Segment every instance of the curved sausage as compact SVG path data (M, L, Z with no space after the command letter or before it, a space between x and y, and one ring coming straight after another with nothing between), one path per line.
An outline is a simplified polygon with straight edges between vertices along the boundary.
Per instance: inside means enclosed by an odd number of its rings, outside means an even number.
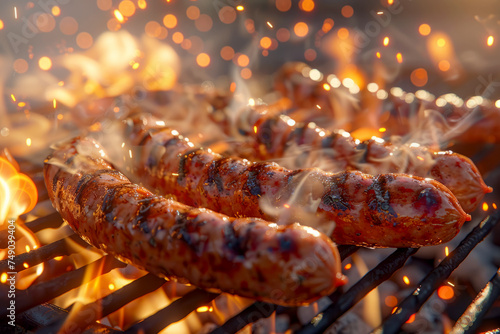
M328 237L314 229L297 224L281 226L253 218L231 218L203 208L192 208L180 203L155 195L144 188L132 183L103 159L105 153L94 140L77 138L59 147L45 163L44 171L46 185L53 204L67 222L80 236L91 244L127 262L169 279L173 279L205 289L213 289L283 305L302 305L329 294L346 281L340 272L341 265L339 254L335 246Z

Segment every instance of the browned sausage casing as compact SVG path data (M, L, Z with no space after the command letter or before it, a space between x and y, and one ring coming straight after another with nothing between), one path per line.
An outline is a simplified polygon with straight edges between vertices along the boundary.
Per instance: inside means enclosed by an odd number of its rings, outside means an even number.
M336 247L327 236L311 228L298 225L282 226L251 218L231 218L206 209L192 208L175 201L156 196L144 188L132 183L103 159L104 151L91 139L75 139L69 143L60 146L46 162L44 170L46 186L53 204L62 216L79 235L93 245L123 260L161 276L206 289L214 289L283 305L299 305L312 302L322 296L329 294L345 281L340 271L340 258Z
M135 159L137 171L145 185L174 196L178 200L192 206L205 207L232 216L256 217L283 222L296 221L318 228L331 235L334 241L340 244L351 244L381 247L414 247L437 244L448 241L456 235L463 224L469 217L462 209L451 192L440 183L433 180L399 174L383 174L374 176L355 171L334 174L315 169L288 170L273 163L252 163L245 159L223 157L208 150L193 148L193 145L167 128L156 125L154 117L145 116L129 121L132 128L130 138L134 144L143 146L142 156Z
M456 197L465 212L471 213L480 203L485 194L493 191L484 182L477 168L469 158L451 151L434 152L417 144L407 145L394 145L377 137L361 143L355 140L348 132L342 131L331 132L317 126L313 123L303 124L296 123L287 116L279 115L267 115L256 109L252 118L257 120L253 124L253 131L247 133L254 138L257 147L255 151L259 159L265 160L283 157L287 148L293 145L305 148L302 153L320 150L322 155L334 163L331 171L354 170L359 170L366 173L404 173L422 177L429 177L445 185Z

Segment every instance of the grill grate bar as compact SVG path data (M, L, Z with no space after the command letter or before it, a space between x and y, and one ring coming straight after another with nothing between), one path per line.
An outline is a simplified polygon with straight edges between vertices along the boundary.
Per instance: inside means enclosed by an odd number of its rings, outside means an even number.
M495 301L500 297L500 268L496 273L476 297L456 323L450 334L463 334L474 333L481 321Z
M34 233L46 228L56 228L60 226L63 221L59 213L56 212L42 217L34 220L25 224L25 226L31 230ZM7 248L8 244L8 240L9 230L5 229L0 232L0 248ZM16 230L16 237L18 232Z
M421 281L419 287L409 296L400 303L395 313L388 317L381 327L374 332L393 333L397 333L402 325L409 319L412 314L416 313L425 302L444 280L446 280L450 275L468 255L476 245L480 242L490 233L493 228L500 220L500 211L496 211L495 213L484 220L469 233L462 241L456 249L452 252L433 270Z
M0 272L5 272L12 271L19 272L26 269L24 266L24 262L30 267L34 266L58 256L70 255L76 251L70 247L67 247L67 240L64 238L26 253L21 254L15 257L13 261L9 261L15 263L15 269L9 268L9 263L8 259L0 261ZM75 233L66 238L69 238L85 247L89 245L79 238Z
M210 334L222 334L235 333L237 332L249 324L263 318L267 318L271 316L275 312L278 307L277 305L264 302L255 302L239 313L233 317L228 320L221 326L212 331Z
M235 333L250 323L255 322L260 319L269 317L279 306L263 302L255 302L240 313L229 319L220 327L211 332L212 334ZM340 255L342 261L349 256L356 252L356 251L362 247L351 245L342 245L338 247Z
M358 302L375 287L390 278L397 270L403 266L409 257L417 252L418 248L400 248L394 252L381 262L373 269L366 274L354 285L346 292L340 296L324 311L321 320L315 324L309 323L296 333L308 334L315 333L323 333L329 326Z
M49 334L59 332L64 324L67 330L70 327L73 332L81 330L83 332L85 328L93 324L98 320L107 316L134 300L140 297L156 290L167 282L163 279L151 274L147 274L124 286L120 289L92 303L90 303L78 308L78 312L66 324L68 318L68 314L64 314L56 318L46 327L37 332L37 334Z
M163 309L154 314L142 321L132 326L124 332L129 334L136 333L157 333L169 325L180 320L181 320L199 307L206 305L216 298L220 294L212 293L199 289L195 289L184 296L176 300Z
M21 313L35 306L49 301L63 294L68 291L88 282L99 274L101 275L110 271L118 267L124 267L125 264L108 255L78 269L63 274L49 281L30 286L27 290L16 290L16 312ZM5 318L7 315L7 309L5 308L0 311L0 318ZM85 276L85 273L89 270L97 274ZM7 295L7 291L0 291L3 295Z

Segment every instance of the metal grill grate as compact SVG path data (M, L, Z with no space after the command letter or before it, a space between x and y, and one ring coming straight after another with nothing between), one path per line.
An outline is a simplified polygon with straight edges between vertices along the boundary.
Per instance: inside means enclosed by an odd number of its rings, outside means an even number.
M23 329L45 334L57 332L68 318L68 311L47 303L53 299L89 281L92 275L85 275L89 270L101 275L114 269L125 267L123 263L110 256L105 256L87 265L33 285L27 289L16 292L16 310L18 314L18 323ZM396 312L386 319L381 327L374 331L380 333L397 333L410 316L418 311L435 290L441 285L469 254L492 230L500 220L500 212L496 211L473 229L451 253L420 282L417 289L411 293L399 304ZM331 305L315 317L315 321L296 329L296 333L322 333L371 291L392 276L419 249L413 248L397 249L361 278L345 292L339 289L330 296ZM166 281L151 274L148 274L133 281L99 300L82 306L80 313L86 315L72 319L72 328L98 333L118 333L122 331L103 326L97 321L118 310L130 302L163 286ZM181 320L199 307L208 304L219 296L196 288L156 313L126 329L124 333L155 333L175 322ZM500 281L497 273L457 322L454 329L455 333L472 333L500 294ZM262 302L255 302L228 320L221 326L213 330L213 334L228 333L235 333L250 324L269 317L274 313L279 314L294 312L293 309ZM59 256L69 255L75 252L75 248L67 247L67 241L71 240L84 247L90 247L74 233L65 238L15 257L16 271L25 270L22 264L26 263L31 267ZM52 213L25 224L33 233L48 228L59 228L62 224L62 220L58 213ZM339 246L342 261L359 250L357 246ZM0 246L4 247L7 243L7 231L0 231ZM0 261L0 272L7 272L7 261ZM6 319L6 308L0 310L0 319ZM6 296L5 285L0 285L1 294ZM40 189L42 199L44 189Z

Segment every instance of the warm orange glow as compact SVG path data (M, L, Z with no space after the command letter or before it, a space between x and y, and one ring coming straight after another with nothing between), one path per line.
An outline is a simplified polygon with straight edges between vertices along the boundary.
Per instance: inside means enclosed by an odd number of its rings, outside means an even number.
M413 71L412 72L410 76L411 81L415 86L420 87L421 87L427 84L428 79L427 72L426 70L422 68L418 68Z
M445 248L445 256L448 256L449 254L449 248L447 245Z
M386 36L385 38L384 36L383 43L384 46L388 46L389 44L389 40L390 42L389 37Z
M125 16L128 17L133 16L136 10L135 4L132 1L128 0L124 0L122 1L121 1L118 7L119 11Z
M348 18L352 17L354 12L352 7L348 5L346 5L342 7L341 12L342 16Z
M381 127L380 129L379 127L379 132L384 133L382 132L386 132L387 129L383 127Z
M380 52L376 52L376 57L380 59L381 57L381 53Z
M147 4L146 0L138 0L138 7L143 10L147 8Z
M198 7L193 5L194 6L189 6L186 11L186 15L189 19L194 20L198 19L200 15L200 11Z
M29 268L29 267L28 263L24 262L23 265L24 268Z
M52 15L56 16L56 17L60 15L61 11L60 7L58 6L54 6L54 8L53 6L51 10L52 14Z
M446 44L446 40L443 38L438 38L436 42L437 46L440 47L444 47Z
M346 28L340 28L337 32L338 37L343 40L347 39L349 36L349 30Z
M290 36L290 31L286 28L281 28L277 30L276 34L276 38L281 42L286 42L289 40Z
M303 37L307 35L309 31L308 25L304 22L299 22L294 25L294 33L299 37Z
M230 87L230 92L234 93L236 89L236 84L235 82L231 82Z
M234 8L230 6L225 6L221 8L218 13L220 21L226 24L230 24L234 22L236 19L237 14Z
M97 0L97 5L100 10L105 11L110 10L112 6L112 0Z
M441 60L440 62L439 60L438 67L439 69L444 72L448 71L450 69L450 65L449 61L445 60Z
M196 58L196 60L197 64L201 67L205 67L209 66L210 62L210 57L208 54L204 53L200 53Z
M271 46L272 42L270 38L266 36L267 37L262 37L260 41L260 46L265 49L267 49Z
M148 36L152 37L156 37L160 36L162 29L162 27L158 22L154 21L150 21L146 23L145 27L145 31Z
M437 292L439 297L444 300L449 300L453 298L454 296L454 292L453 288L447 285L440 286Z
M409 324L411 323L415 320L416 316L416 314L412 314L408 320L405 322Z
M180 32L175 32L172 36L172 38L173 42L177 44L181 44L184 39L184 37L182 33Z
M291 0L276 0L275 5L278 10L282 12L285 12L291 9L292 4Z
M488 46L492 46L494 42L494 38L491 34L490 36L488 36L487 40L487 44Z
M163 23L167 29L168 28L171 29L177 26L177 19L175 15L171 14L166 14L163 19Z
M410 284L410 282L409 278L405 275L404 277L403 275L403 282L408 285Z
M56 24L56 22L53 16L47 13L43 13L39 15L38 14L36 21L36 25L39 30L43 32L50 32L55 28Z
M403 62L403 58L401 53L397 53L396 56L397 61L398 63L402 63Z
M41 69L46 71L52 68L52 62L50 58L45 56L40 58L38 63L40 68Z
M237 11L244 11L244 6L240 5L239 4L236 8Z
M2 283L6 283L7 281L8 275L6 273L2 273L0 277L0 282Z
M76 42L79 47L83 49L87 49L91 47L93 43L93 38L89 33L85 32L82 32L78 34L76 38Z
M12 100L14 101L12 102L16 102L16 96L15 98L14 94L12 94L10 95Z
M394 0L388 0L387 3L388 1L388 5L392 5L394 2Z
M18 107L22 107L26 106L26 103L24 102L19 102L18 105Z
M0 21L0 29L1 31L4 27L4 23L1 19Z
M254 133L257 133L258 128L257 130L257 126L254 125L253 127Z
M313 49L307 49L306 51L305 49L304 55L305 59L310 62L314 61L316 59L317 55L316 51Z
M384 301L385 301L385 304L389 307L395 307L397 305L398 301L397 297L390 295L386 297Z
M315 4L313 0L302 0L300 1L299 2L299 8L303 11L307 12L311 12L315 7Z
M489 205L485 202L483 202L482 207L483 211L487 211L489 209Z
M62 18L59 24L59 28L62 33L66 35L71 35L75 34L78 30L78 22L72 17L65 17L63 18Z
M57 106L57 101L54 97L53 102L53 108L55 109Z
M248 66L250 61L248 56L244 54L241 54L237 59L237 64L242 67L244 67Z
M55 258L54 256L54 260L59 261L61 261L63 258L63 256L56 256Z
M109 290L114 290L115 289L115 285L112 283L111 282L108 286Z
M109 19L106 26L107 26L108 30L113 31L118 31L121 27L121 25L119 21L115 18L110 18L112 19Z
M28 65L27 61L21 58L14 60L13 67L14 71L21 74L21 73L25 73L28 69L29 66Z
M328 19L325 19L322 27L322 31L325 33L326 33L332 29L334 25L334 20L330 18L326 18Z
M345 265L344 268L346 270L348 270L352 268L352 264L350 263L349 263Z
M243 68L240 73L241 77L246 80L251 78L252 74L252 71L251 70L247 68Z
M495 209L497 209L497 207L496 203L492 203L492 207Z
M323 85L323 89L326 91L330 91L331 90L331 86L327 83L324 83Z
M124 18L124 17L121 12L117 9L114 10L114 15L117 20L121 23L123 23L125 19Z
M429 35L431 31L431 27L427 24L421 24L418 29L419 33L423 36L425 36Z
M233 59L234 55L234 50L232 47L228 46L224 46L221 50L220 52L221 58L227 61Z
M201 14L198 19L195 20L195 26L199 31L204 32L210 31L213 25L213 21L211 17L209 15L205 14Z

